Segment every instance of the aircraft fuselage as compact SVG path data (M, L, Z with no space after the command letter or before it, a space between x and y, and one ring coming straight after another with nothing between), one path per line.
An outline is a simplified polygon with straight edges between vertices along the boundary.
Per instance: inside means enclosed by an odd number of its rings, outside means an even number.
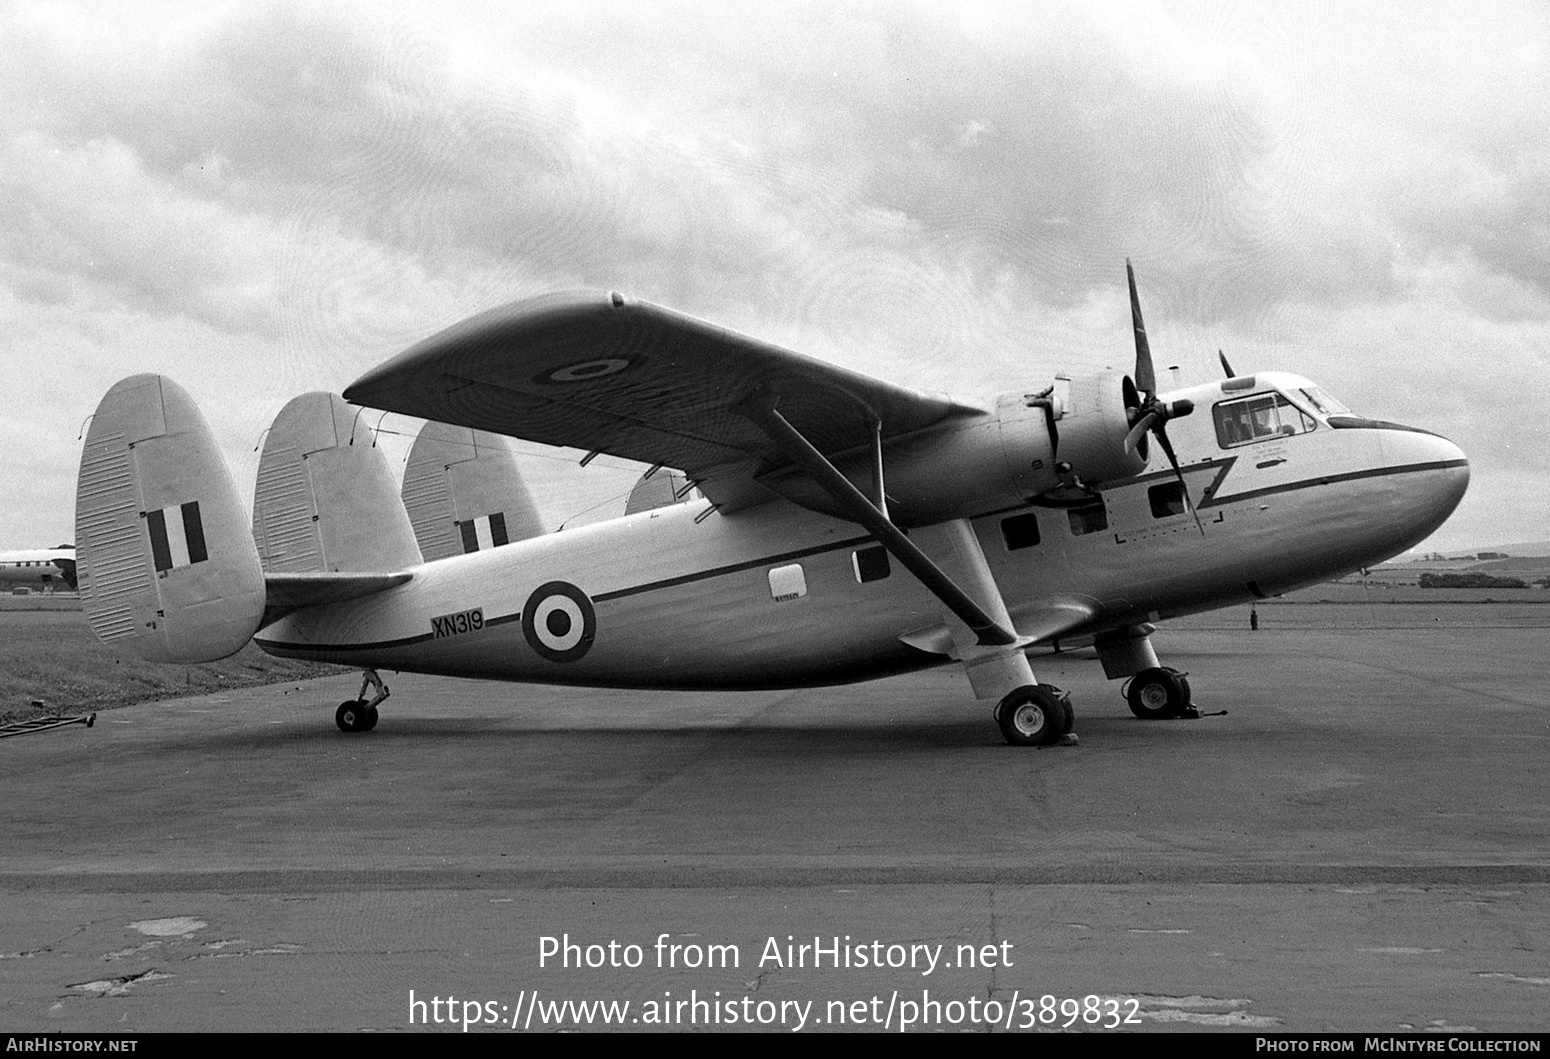
M272 654L375 668L559 684L696 689L782 687L844 683L945 663L949 657L900 639L944 623L943 605L856 525L779 500L730 515L709 514L705 500L685 503L417 566L409 583L374 596L296 611L258 633L257 643ZM1329 579L1395 555L1428 536L1456 506L1468 481L1467 460L1453 443L1430 433L1327 412L1311 383L1296 376L1266 373L1166 394L1195 401L1196 413L1168 427L1204 533L1181 501L1177 479L1159 453L1143 475L1071 493L1068 506L1028 505L983 513L969 520L1014 623L1032 621L1055 600L1076 601L1094 616L1059 637L1067 643L1108 630L1226 606ZM947 559L952 546L936 527L912 529L910 538L933 558Z
M55 585L62 584L72 588L76 558L74 548L62 547L47 549L35 549L0 553L0 583L24 585Z

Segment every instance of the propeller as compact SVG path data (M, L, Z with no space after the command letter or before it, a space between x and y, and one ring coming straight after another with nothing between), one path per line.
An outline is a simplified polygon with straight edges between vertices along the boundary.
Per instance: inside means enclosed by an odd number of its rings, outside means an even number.
M1153 434L1167 457L1182 488L1186 505L1203 537L1204 530L1165 427L1168 420L1189 415L1194 411L1194 402L1184 399L1166 403L1157 398L1155 373L1139 301L1133 267L1127 258L1126 267L1136 351L1136 368L1133 380L1138 393L1138 406L1126 410L1131 428L1125 439L1126 452L1139 451L1145 454L1144 446L1147 433Z

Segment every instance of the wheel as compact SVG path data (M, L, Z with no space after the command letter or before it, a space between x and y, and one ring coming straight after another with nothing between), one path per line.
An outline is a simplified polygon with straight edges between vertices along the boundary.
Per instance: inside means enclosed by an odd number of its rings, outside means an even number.
M362 730L369 731L375 728L379 719L379 709L375 706L367 707L365 724Z
M993 714L1008 744L1024 746L1051 746L1064 734L1070 730L1073 716L1067 697L1052 685L1036 685L1017 688L1002 699Z
M1174 670L1163 668L1152 668L1142 671L1133 678L1127 691L1127 699L1132 713L1140 719L1162 719L1180 717L1189 703L1189 688L1186 680Z
M336 723L340 730L346 732L358 732L366 730L370 727L368 720L369 713L363 700L350 700L340 704L336 712Z

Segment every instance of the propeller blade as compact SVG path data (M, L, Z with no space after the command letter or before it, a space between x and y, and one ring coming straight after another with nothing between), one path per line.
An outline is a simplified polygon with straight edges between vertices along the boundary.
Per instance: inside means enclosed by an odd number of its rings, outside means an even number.
M1167 436L1164 426L1159 422L1154 432L1160 444L1168 458L1181 487L1187 508L1192 515L1201 535L1205 536L1203 526L1189 491L1187 483L1183 475L1172 446Z
M1131 262L1127 259L1126 266L1136 351L1136 368L1134 379L1137 389L1144 393L1149 397L1155 393L1156 387L1153 365L1139 302L1135 277Z
M1148 412L1137 419L1125 438L1125 450L1127 454L1135 452L1144 439L1146 433L1159 420L1156 412Z
M1124 446L1127 453L1136 452L1148 431L1154 434L1167 457L1180 484L1185 502L1202 536L1205 532L1165 427L1167 420L1190 415L1194 410L1194 403L1185 397L1166 405L1157 397L1155 373L1140 306L1133 266L1127 257L1126 270L1136 348L1136 370L1132 381L1144 397L1139 408L1126 408L1132 425L1126 436ZM1224 369L1233 377L1224 354L1219 351Z
M1237 376L1228 361L1223 351L1219 350L1219 358L1223 369L1227 378L1233 378Z

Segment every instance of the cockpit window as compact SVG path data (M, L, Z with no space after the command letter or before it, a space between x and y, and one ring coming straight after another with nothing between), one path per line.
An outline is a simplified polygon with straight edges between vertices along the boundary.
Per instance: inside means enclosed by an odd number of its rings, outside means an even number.
M1344 414L1350 414L1351 410L1341 402L1331 397L1321 387L1310 387L1301 389L1301 393L1318 413L1325 416Z
M1218 403L1213 410L1216 431L1220 447L1230 448L1278 437L1309 432L1316 428L1316 421L1281 394L1274 392Z

